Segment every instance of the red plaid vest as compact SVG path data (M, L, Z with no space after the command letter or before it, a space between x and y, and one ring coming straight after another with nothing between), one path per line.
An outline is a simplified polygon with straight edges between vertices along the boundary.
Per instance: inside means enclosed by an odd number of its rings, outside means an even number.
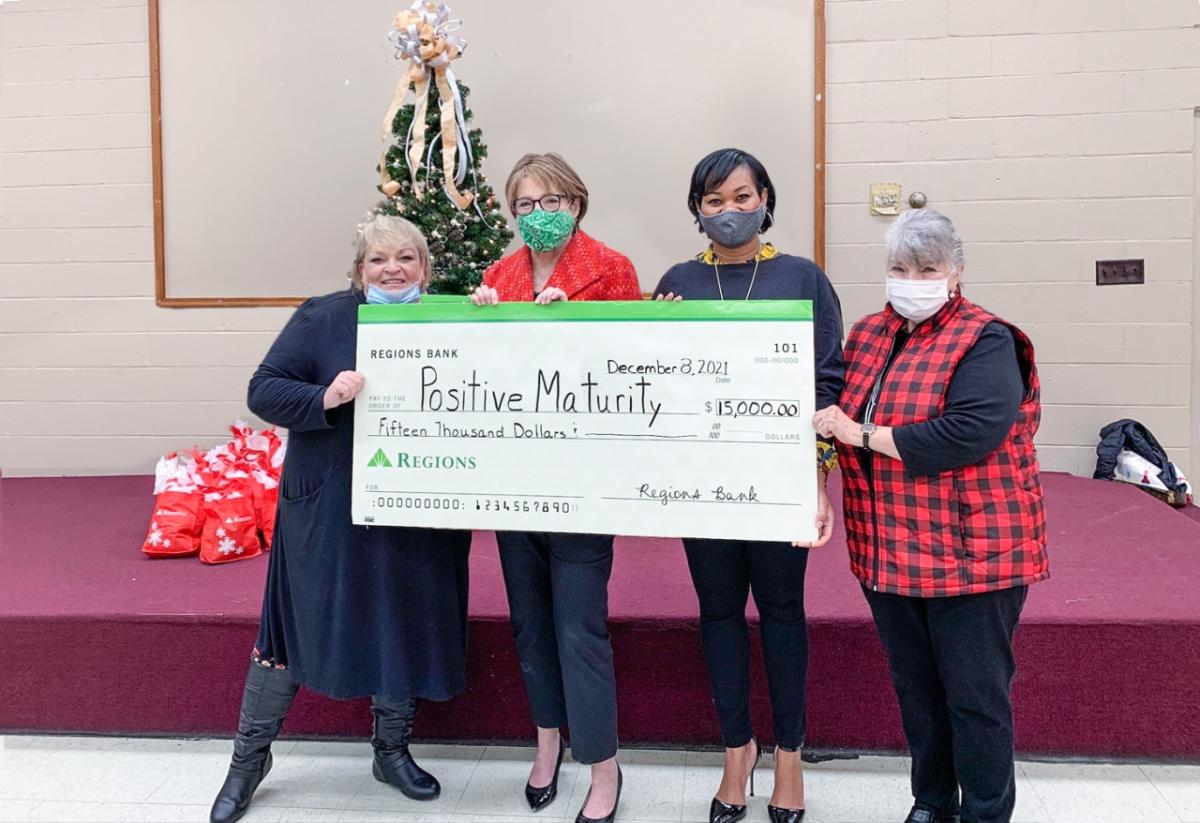
M953 596L1026 585L1049 577L1043 498L1033 439L1040 421L1040 389L1031 342L1020 330L1006 323L1013 334L1027 389L1016 421L1005 443L980 462L934 476L907 478L902 463L878 452L862 459L858 449L838 443L843 479L845 521L852 571L868 588L917 598ZM895 359L881 387L873 422L892 427L925 421L942 415L945 394L958 363L990 322L999 319L959 295L928 321L918 325ZM849 416L858 419L885 364L895 336L905 321L888 305L884 311L864 318L852 328L845 349L847 371L840 406ZM860 460L873 459L873 482L869 482Z

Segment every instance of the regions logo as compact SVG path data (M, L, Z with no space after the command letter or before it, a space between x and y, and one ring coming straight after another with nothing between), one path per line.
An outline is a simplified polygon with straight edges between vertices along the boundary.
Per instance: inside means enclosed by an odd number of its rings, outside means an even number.
M400 452L395 455L394 463L380 447L367 463L367 467L378 468L417 469L458 469L473 470L477 468L477 458L472 456L438 455L425 455Z

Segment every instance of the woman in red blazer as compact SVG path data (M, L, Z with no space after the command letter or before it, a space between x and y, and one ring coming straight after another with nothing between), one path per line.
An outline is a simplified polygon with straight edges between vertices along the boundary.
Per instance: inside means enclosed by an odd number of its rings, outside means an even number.
M564 750L560 727L569 726L573 756L577 762L591 765L591 785L576 822L614 821L622 783L616 757L618 747L615 685L612 650L607 627L607 587L613 560L613 536L530 532L498 532L497 537L513 628L533 721L537 727L538 749L525 791L531 809L537 811L556 798L558 775ZM545 303L562 300L642 300L642 295L635 270L628 258L587 235L577 226L587 212L589 192L575 171L557 154L528 154L516 163L504 189L525 245L491 266L471 298L478 306L518 301Z
M505 193L525 245L493 264L484 274L483 283L471 297L478 304L529 301L545 303L561 300L639 300L643 297L633 264L627 257L587 235L579 226L588 209L588 190L576 173L558 154L526 154L517 162L506 184Z

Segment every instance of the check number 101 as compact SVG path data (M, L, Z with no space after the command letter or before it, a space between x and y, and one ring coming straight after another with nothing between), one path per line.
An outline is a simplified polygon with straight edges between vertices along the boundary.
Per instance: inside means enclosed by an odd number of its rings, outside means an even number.
M795 342L774 342L771 353L754 357L753 362L757 364L794 364L798 362L799 345Z

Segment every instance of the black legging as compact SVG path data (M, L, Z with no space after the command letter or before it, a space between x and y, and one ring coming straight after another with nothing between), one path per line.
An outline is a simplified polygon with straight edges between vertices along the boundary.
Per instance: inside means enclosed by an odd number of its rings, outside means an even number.
M808 551L777 542L690 539L683 541L700 608L702 639L713 699L719 718L724 745L733 748L745 745L752 737L749 695L749 633L745 613L748 595L752 590L759 614L763 652L773 712L774 741L783 749L793 751L803 746L805 734L805 695L808 658L808 637L804 604L804 585Z

